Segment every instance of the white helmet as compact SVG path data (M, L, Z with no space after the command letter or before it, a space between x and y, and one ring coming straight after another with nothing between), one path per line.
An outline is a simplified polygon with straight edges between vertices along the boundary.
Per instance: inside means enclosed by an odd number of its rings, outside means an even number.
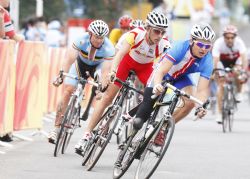
M168 26L168 20L166 16L162 13L155 11L151 11L147 16L147 17L146 21L147 25L154 27L163 28L167 28Z
M145 24L144 24L143 20L137 19L135 20L133 20L130 24L130 26L131 28L144 27Z
M203 40L210 41L210 42L214 40L215 38L215 33L209 24L205 23L199 23L201 24L196 24L192 27L191 32L192 37L195 38Z
M88 27L88 31L89 31L98 36L106 36L109 32L109 28L108 26L104 21L100 20L96 20L92 22L91 22L89 26Z

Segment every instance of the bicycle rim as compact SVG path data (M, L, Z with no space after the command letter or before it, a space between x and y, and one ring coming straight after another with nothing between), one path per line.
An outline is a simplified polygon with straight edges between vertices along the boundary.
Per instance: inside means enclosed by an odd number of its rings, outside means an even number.
M135 178L138 179L145 178L147 179L151 177L159 165L165 154L169 146L174 132L175 124L173 119L172 118L168 120L168 125L166 130L165 131L165 135L166 137L163 146L157 146L153 143L155 136L151 141L153 142L149 142L146 148L142 154L136 171L136 175Z
M95 145L92 144L94 143L91 144L87 147L86 152L84 152L82 164L82 166L85 166L91 155L94 149Z
M80 109L80 107L77 111L74 107L73 111L70 116L70 120L67 122L68 124L71 128L66 130L66 135L63 143L62 150L62 154L64 154L68 146L72 136L76 127L77 127L79 119L79 115L77 115L77 113L79 114Z
M137 140L141 137L137 137L138 135L137 133L135 137L133 134L129 136L128 140L123 149L120 149L117 160L116 159L115 165L113 169L113 177L114 179L118 179L122 177L128 169L132 163L135 158L135 155L139 148L140 143L139 142L141 141ZM121 161L120 159L122 155L123 157L123 159ZM119 167L117 164L119 160Z
M54 156L56 157L64 142L66 140L65 137L67 137L66 134L66 129L65 125L67 124L69 117L70 116L72 111L74 108L74 102L76 98L76 96L73 96L73 98L70 103L66 109L65 115L64 115L62 123L60 126L60 129L59 134L58 134L56 143L54 151Z
M229 132L232 132L233 125L234 119L234 115L232 111L231 111L228 117L229 119L229 126L228 124L229 128Z
M106 131L109 125L105 126L102 130L102 131L99 136L95 144L95 146L93 150L89 159L88 164L87 170L89 171L95 166L102 154L109 142L111 138L115 127L116 127L118 120L121 115L122 109L121 111L121 107L119 107L116 112L116 114L113 118L114 122L113 120L113 127L111 124L112 128L108 130L108 134ZM111 120L112 120L112 119L108 119ZM108 113L107 115L109 115ZM108 121L107 123L109 123ZM112 113L112 110L111 111Z

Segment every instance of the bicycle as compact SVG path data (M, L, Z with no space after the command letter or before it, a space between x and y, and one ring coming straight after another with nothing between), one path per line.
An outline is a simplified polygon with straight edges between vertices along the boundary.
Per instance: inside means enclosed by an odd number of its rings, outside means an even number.
M178 89L167 82L164 82L164 91L157 99L155 103L154 110L151 116L139 131L133 130L130 135L125 145L121 147L116 161L114 165L113 174L113 178L117 179L123 176L132 163L134 159L138 159L139 162L136 173L136 178L150 178L160 163L168 148L172 138L174 132L175 126L175 122L172 115L176 107L179 100L183 96L190 99L206 108L208 104L208 102L203 103L199 100L187 94L183 91ZM164 131L165 140L163 145L161 146L155 144L154 141L156 137L160 131ZM168 88L172 89L175 94L170 101L164 101L165 94ZM159 121L156 120L157 115L161 107L168 106L167 111ZM154 157L155 161L152 161Z
M129 93L130 89L138 93L142 93L142 92L130 86L129 80L129 76L128 79L124 82L120 80L117 78L114 80L122 84L122 86L113 103L106 111L99 122L97 126L93 131L92 139L84 146L84 151L81 153L77 153L82 155L83 156L83 160L82 165L84 166L88 161L87 170L89 171L94 167L99 159L110 140L119 121L124 119L120 118L122 113L122 108L124 101ZM118 124L123 126L124 121Z
M75 76L71 74L67 73L66 73L61 70L59 73L59 76L62 80L63 76L65 76L74 79L78 81L77 87L71 96L65 113L64 113L58 136L55 145L54 154L55 158L57 156L60 149L62 148L61 153L64 154L66 150L72 136L76 128L80 127L80 119L81 103L83 99L84 94L83 93L84 88L87 83L96 87L100 88L99 84L93 81L87 80L81 77Z
M132 127L128 120L128 119L123 118L125 119L119 119L118 124L114 130L114 134L116 135L116 141L118 145L127 140L129 129L130 131ZM134 90L129 90L129 91L123 103L122 114L121 118L122 117L128 115L132 108L133 109L138 103L138 99L140 94L133 91ZM130 71L129 75L128 76L127 82L131 87L136 88L135 82L136 78L136 75L134 71Z
M235 74L235 70L232 68L227 67L227 68L222 69L218 68L213 70L216 71L221 71L225 73L225 85L224 83L223 88L224 94L222 100L222 129L224 133L228 131L231 132L232 130L234 118L234 113L237 108L237 101L235 97L236 93Z

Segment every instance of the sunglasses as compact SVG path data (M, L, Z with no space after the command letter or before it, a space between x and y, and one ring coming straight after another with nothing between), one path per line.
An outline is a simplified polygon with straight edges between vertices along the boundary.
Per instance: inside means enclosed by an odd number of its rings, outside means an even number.
M195 41L197 46L200 48L210 49L209 48L213 45L211 44L205 44L201 42L197 41Z
M161 30L154 28L152 28L153 32L157 35L161 35L159 34L163 35L167 32L165 30Z

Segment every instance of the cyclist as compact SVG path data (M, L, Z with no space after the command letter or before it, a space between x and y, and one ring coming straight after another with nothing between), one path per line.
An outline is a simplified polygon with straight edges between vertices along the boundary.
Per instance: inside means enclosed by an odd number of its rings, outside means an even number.
M116 45L119 39L122 35L130 30L131 30L131 22L133 21L132 17L128 16L129 15L125 15L121 17L120 16L118 23L119 24L119 28L114 28L110 33L109 38L111 42L112 42L114 46Z
M144 91L144 97L142 102L136 114L135 118L133 122L133 128L138 131L142 126L145 121L149 118L156 100L150 97L154 94L158 95L163 91L162 80L166 79L171 80L173 85L179 88L205 102L209 95L209 80L212 73L213 67L213 61L212 56L210 51L212 47L212 42L215 38L215 34L211 26L205 23L200 23L193 26L191 30L191 39L174 43L171 48L162 56L153 72L151 77L148 81L147 86ZM184 101L184 106L176 110L173 115L175 122L179 121L189 114L192 109L195 105L193 102L187 99L183 99ZM165 139L164 133L162 129L157 136L155 140L155 144L162 145ZM206 114L206 110L201 107L202 106L197 106L198 117L202 118ZM194 73L199 73L200 75L197 81L192 81L190 74ZM195 90L194 86L198 81L197 88Z
M101 69L102 71L101 81L103 81L105 72L106 71L108 72L111 64L110 61L115 54L115 50L112 44L106 36L109 32L108 25L104 21L100 20L92 21L88 27L88 32L84 33L82 38L73 43L73 48L70 49L69 55L70 60L74 59L75 62L71 65L69 72L71 74L81 76L87 78L86 70L87 70L92 78L94 73L97 69ZM56 117L55 124L55 129L49 134L48 138L50 143L55 143L59 129L61 121L69 100L70 96L74 90L77 84L77 80L66 78L65 81L65 90L62 98L57 107ZM62 82L62 79L57 80Z
M223 36L217 39L214 44L213 50L212 52L215 64L215 67L220 68L225 68L227 67L240 69L244 68L247 69L246 48L246 47L243 41L238 35L238 31L236 27L232 25L229 25L224 28L223 32ZM217 122L220 123L222 122L222 105L223 89L223 85L225 81L224 77L223 79L224 74L220 72L219 73L219 79L217 80L218 86L217 100L218 102L218 113L216 119ZM241 102L242 98L241 93L242 85L242 81L238 79L238 75L236 75L236 81L238 94L236 94L236 100Z
M164 38L165 33L168 26L168 19L164 14L152 11L147 16L146 24L145 29L141 28L136 28L129 32L125 39L122 43L122 47L116 54L113 61L110 76L115 76L123 81L125 81L128 76L129 70L134 70L137 76L141 82L145 85L152 71L153 60L163 53L164 50L169 47L170 44L166 38ZM94 128L98 122L102 115L106 107L111 103L113 99L116 95L121 86L120 84L116 83L114 84L110 84L100 101L98 101L95 109L88 125L85 133L82 139L78 143L75 147L76 151L81 153L84 143L90 139L92 135L91 132Z

